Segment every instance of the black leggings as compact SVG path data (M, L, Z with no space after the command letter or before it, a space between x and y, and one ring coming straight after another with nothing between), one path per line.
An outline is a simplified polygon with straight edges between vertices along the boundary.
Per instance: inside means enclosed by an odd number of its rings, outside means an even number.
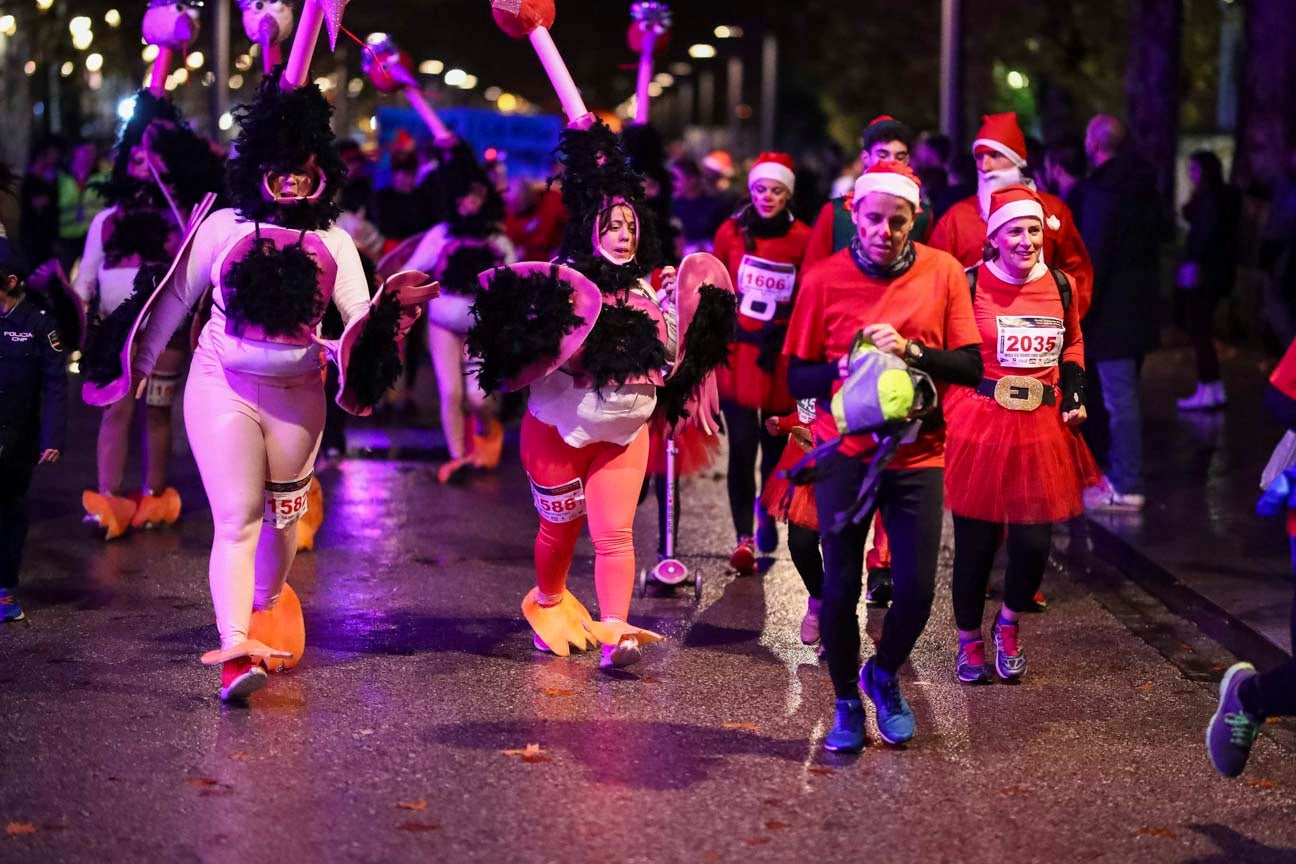
M1203 286L1201 289L1184 292L1185 327L1194 348L1197 370L1197 380L1202 383L1212 383L1220 381L1220 365L1214 341L1214 318L1219 299L1214 292Z
M729 446L727 481L728 494L734 528L738 537L749 537L753 535L754 517L757 489L754 473L759 450L762 485L777 466L788 437L771 435L764 427L764 421L769 415L753 409L726 402L722 404Z
M885 617L875 661L880 668L893 676L905 662L928 621L933 601L943 517L943 468L883 471L876 501L892 546L893 601ZM857 609L861 593L866 541L874 511L836 535L828 528L834 524L835 516L855 502L867 465L860 460L835 453L821 461L815 495L821 522L824 576L821 634L837 698L859 698L857 675L859 665L860 633Z
M0 588L12 590L17 587L19 574L28 528L26 497L31 484L33 469L37 460L36 451L16 443L8 446L0 455Z
M794 565L812 599L822 599L824 579L824 563L820 548L820 537L818 532L792 523L788 523L787 538L788 549Z
M953 519L954 530L953 601L957 628L964 631L979 631L982 627L987 587L996 552L1007 534L1008 560L1005 577L1005 605L1011 611L1021 613L1027 611L1041 585L1050 550L1053 523L1007 525L955 515Z

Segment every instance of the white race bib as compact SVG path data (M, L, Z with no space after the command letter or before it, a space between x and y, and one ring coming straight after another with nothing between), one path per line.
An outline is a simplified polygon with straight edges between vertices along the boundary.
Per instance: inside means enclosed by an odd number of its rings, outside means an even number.
M178 382L178 376L162 376L154 374L147 379L146 405L156 407L168 407L173 404Z
M283 529L296 522L308 512L308 495L310 488L310 482L300 488L289 491L267 490L266 501L266 511L263 518L266 523L273 523L277 529Z
M554 487L544 487L537 484L534 480L530 481L535 507L541 518L554 523L567 523L583 517L586 513L586 507L582 481L578 478Z
M1065 333L1064 323L1061 319L1043 316L997 316L996 321L998 335L997 352L999 365L1008 368L1035 368L1056 366L1062 352Z
M751 255L744 255L738 269L738 283L736 288L741 298L740 310L743 315L761 321L769 321L774 318L778 303L788 303L792 298L795 286L797 269L795 265L770 261Z

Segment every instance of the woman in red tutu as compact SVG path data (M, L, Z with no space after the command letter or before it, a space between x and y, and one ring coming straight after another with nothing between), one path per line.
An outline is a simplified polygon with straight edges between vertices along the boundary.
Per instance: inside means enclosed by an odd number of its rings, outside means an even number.
M812 230L787 209L796 185L791 157L780 153L762 153L748 174L750 203L720 227L715 239L715 254L728 269L740 298L739 327L728 367L718 371L718 384L729 444L727 483L730 509L738 540L729 564L742 575L756 571L756 552L773 553L779 543L774 520L762 509L756 515L758 450L761 483L767 483L784 449L784 440L769 434L763 424L769 418L792 411L794 404L786 386L786 360L781 354L802 263ZM753 524L759 514L759 524L753 533Z
M807 609L800 626L800 637L803 644L812 645L819 641L824 568L819 539L819 522L812 484L793 485L781 475L792 468L814 447L812 428L816 409L814 400L799 400L796 411L781 417L771 417L766 422L766 432L772 436L789 437L778 465L766 481L760 500L763 508L772 518L788 525L788 549L793 562L809 594Z
M1027 186L1011 185L994 192L987 222L987 259L969 272L976 323L980 332L984 377L976 388L954 387L947 393L944 412L948 423L946 450L946 504L953 514L955 541L953 597L959 639L955 673L961 682L971 684L989 682L982 628L987 583L998 546L1007 538L1008 554L1004 601L992 630L996 650L995 669L1003 680L1017 680L1027 671L1019 636L1019 619L1040 587L1049 552L1053 523L1082 514L1083 456L1074 428L1085 420L1083 347L1079 318L1067 276L1046 266L1041 254L1046 230L1055 229L1056 217L1046 218L1040 196Z

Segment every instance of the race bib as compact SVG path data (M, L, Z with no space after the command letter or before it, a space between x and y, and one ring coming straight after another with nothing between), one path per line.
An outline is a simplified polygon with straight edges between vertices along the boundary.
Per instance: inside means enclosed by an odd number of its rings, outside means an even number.
M778 304L788 302L793 298L797 270L796 265L774 262L751 255L745 255L738 269L738 283L736 288L741 298L740 313L758 321L769 321L774 318Z
M554 487L543 487L531 480L531 486L535 507L541 518L554 523L567 523L583 517L586 513L586 507L582 481L578 478Z
M1065 333L1063 321L1059 318L1040 316L997 316L996 321L998 334L997 353L999 365L1009 368L1037 368L1057 365L1062 351Z
M178 384L178 376L167 376L155 374L147 378L146 404L153 407L168 407L173 404Z
M295 523L308 512L308 495L311 483L307 482L299 488L285 491L271 488L267 488L265 522L274 524L277 529L283 529ZM276 484L296 486L298 484Z

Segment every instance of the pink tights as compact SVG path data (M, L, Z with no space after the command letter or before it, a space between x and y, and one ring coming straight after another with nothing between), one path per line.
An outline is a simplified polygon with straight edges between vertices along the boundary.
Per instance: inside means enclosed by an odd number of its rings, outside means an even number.
M538 590L553 597L564 590L574 550L584 524L587 520L595 551L595 580L601 618L627 620L635 577L635 567L632 525L647 465L649 440L646 425L627 446L598 442L577 449L564 442L556 429L536 419L528 411L522 423L521 452L525 470L536 484L554 487L578 478L583 482L588 518L560 524L541 519L535 545L535 560Z
M322 377L317 373L288 379L259 377L225 370L211 353L200 349L194 356L184 399L186 430L212 510L215 530L209 568L209 583L222 649L245 641L253 609L271 608L278 598L296 552L296 527L293 523L281 529L264 520L266 482L289 483L310 475L322 434L325 412Z
M97 441L97 476L99 493L121 496L125 491L125 472L132 421L138 404L135 399L121 399L103 410ZM168 465L172 450L171 407L146 406L146 430L141 455L144 477L143 491L159 496L167 485ZM155 373L178 376L183 367L185 352L168 347L156 361Z

